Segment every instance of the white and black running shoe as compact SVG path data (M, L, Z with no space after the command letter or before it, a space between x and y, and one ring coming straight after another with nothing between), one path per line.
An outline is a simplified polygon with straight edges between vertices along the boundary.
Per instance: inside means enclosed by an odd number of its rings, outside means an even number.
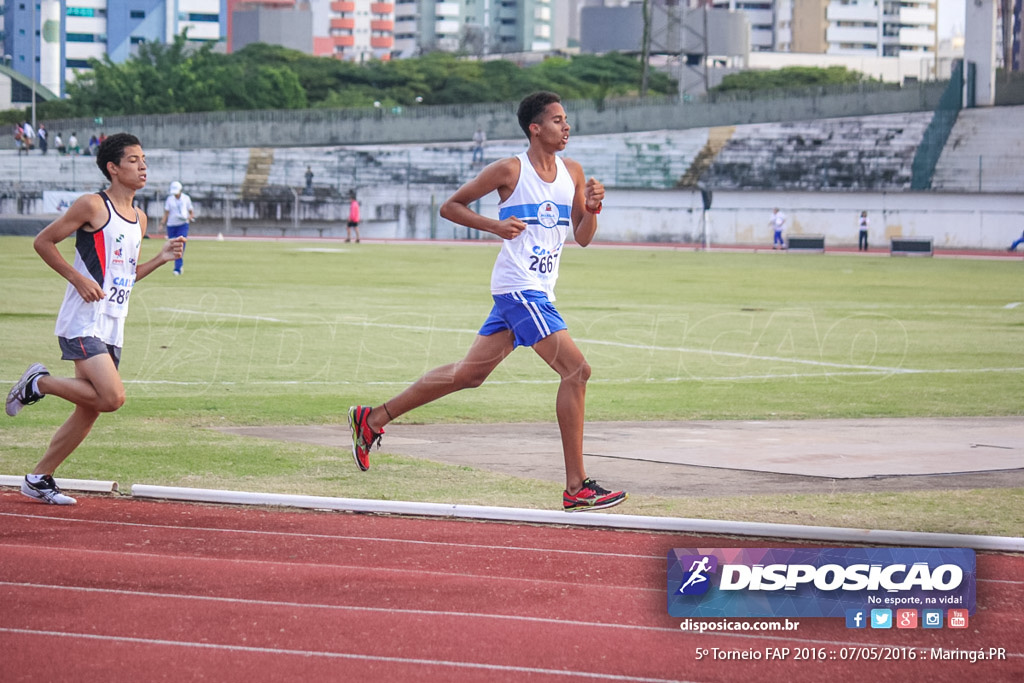
M27 476L23 481L21 487L21 493L26 496L40 500L50 504L61 505L73 505L77 503L76 499L63 493L51 475L43 475L38 482L34 483L30 482Z
M12 417L16 416L25 405L29 405L41 400L44 396L33 391L32 386L37 377L50 374L45 366L39 363L35 363L28 368L19 380L12 388L8 394L6 402L6 414Z

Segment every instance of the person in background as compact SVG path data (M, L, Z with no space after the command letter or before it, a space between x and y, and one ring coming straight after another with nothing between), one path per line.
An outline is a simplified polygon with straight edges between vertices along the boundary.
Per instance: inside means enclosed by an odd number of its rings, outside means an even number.
M780 248L784 249L785 246L782 234L783 232L786 220L786 215L777 208L774 208L772 215L769 220L769 225L773 231L773 250Z
M1024 242L1024 232L1022 232L1021 236L1011 244L1011 245L1008 249L1009 252L1014 252L1018 246Z
M359 231L360 219L360 206L354 191L351 195L349 214L347 223L346 242L351 242L351 235L354 229L356 243L360 243L360 235Z
M868 238L869 222L866 211L862 211L858 220L859 231L858 240L858 251L868 251Z
M473 150L472 163L483 163L484 159L484 146L486 142L486 134L482 127L479 126L473 136L473 140L474 146Z
M194 210L191 198L188 194L183 193L183 186L178 180L170 183L169 194L164 203L164 213L160 223L161 228L165 228L169 239L180 237L187 238L191 221L194 222ZM174 275L179 276L183 271L183 259L184 245L182 245L182 252L175 261Z

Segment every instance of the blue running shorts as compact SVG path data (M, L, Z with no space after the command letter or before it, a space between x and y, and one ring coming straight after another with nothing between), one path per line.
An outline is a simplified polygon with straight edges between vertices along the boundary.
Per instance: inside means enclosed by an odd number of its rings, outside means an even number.
M568 329L566 324L544 291L527 290L503 294L492 295L495 305L478 333L483 336L489 336L505 330L513 330L516 346L530 346L558 331Z
M117 369L121 358L121 348L106 343L95 337L86 337L70 338L58 337L59 345L62 352L62 360L84 360L98 355L109 354Z

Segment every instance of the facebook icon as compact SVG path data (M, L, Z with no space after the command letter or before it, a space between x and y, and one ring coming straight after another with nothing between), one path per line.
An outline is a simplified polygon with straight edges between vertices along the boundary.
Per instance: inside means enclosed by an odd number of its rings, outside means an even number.
M866 616L866 611L862 609L848 609L846 612L846 627L859 629L862 628L866 628L867 617Z

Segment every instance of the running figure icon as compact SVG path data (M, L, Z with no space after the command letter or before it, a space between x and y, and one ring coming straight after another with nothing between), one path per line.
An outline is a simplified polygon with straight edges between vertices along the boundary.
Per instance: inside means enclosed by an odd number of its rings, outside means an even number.
M689 569L690 575L684 583L680 586L679 592L684 593L689 586L705 582L708 580L706 573L710 571L709 563L710 559L708 556L704 556L698 561L694 560Z

